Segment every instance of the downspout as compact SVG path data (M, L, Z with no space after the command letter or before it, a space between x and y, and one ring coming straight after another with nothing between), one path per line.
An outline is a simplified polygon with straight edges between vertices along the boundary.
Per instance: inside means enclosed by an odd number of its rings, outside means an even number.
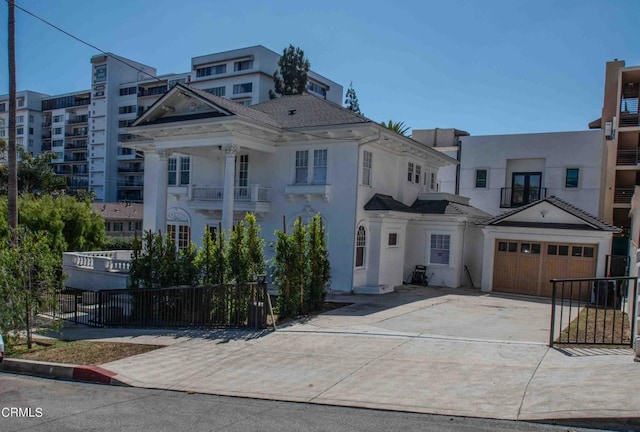
M460 287L464 286L464 277L465 257L464 250L465 252L466 235L466 231L468 223L468 215L465 219L462 237L462 245L461 258L462 264L460 270L461 283ZM474 288L473 285L472 288Z
M459 195L460 185L460 180L461 162L462 146L462 142L459 138L458 141L458 148L456 158L458 160L458 164L456 166L455 187L455 195Z

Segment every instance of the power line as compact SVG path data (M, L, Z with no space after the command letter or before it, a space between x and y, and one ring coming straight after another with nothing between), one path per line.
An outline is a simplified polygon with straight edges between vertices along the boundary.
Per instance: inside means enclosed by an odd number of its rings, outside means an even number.
M146 75L160 82L164 83L165 82L156 76L145 71L125 61L121 58L119 56L111 55L107 52L88 42L72 34L50 22L39 16L16 4L15 3L15 7L25 13L33 17L51 27L76 40L77 41L94 49L105 55L114 59L137 71ZM8 4L8 0L4 0L7 2Z

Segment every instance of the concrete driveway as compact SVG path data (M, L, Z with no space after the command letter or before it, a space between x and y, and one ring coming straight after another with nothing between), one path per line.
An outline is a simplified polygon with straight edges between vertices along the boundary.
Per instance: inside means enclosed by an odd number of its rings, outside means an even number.
M608 418L633 418L640 410L638 363L634 363L631 350L613 350L575 355L546 347L550 305L544 300L516 296L488 295L473 290L437 288L409 288L384 296L331 295L331 299L353 304L306 320L293 321L274 332L231 332L159 331L147 333L122 329L77 330L76 336L87 339L166 344L164 348L102 365L115 373L118 380L134 386L247 397L442 414L511 419ZM73 338L72 331L65 330L64 337Z
M381 296L331 294L327 300L352 304L282 328L279 330L294 332L314 332L393 335L398 336L423 336L464 340L539 343L547 344L549 337L551 302L546 299L522 296L483 293L478 290L407 286L397 288L396 292Z

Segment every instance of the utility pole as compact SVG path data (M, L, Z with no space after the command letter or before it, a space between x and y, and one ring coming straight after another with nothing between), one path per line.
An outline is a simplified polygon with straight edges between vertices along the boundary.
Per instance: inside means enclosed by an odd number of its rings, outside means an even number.
M9 78L9 88L8 155L8 221L9 227L12 231L11 238L12 244L17 244L17 229L18 223L17 200L17 160L16 137L16 73L15 50L15 0L7 0L8 8L8 56Z

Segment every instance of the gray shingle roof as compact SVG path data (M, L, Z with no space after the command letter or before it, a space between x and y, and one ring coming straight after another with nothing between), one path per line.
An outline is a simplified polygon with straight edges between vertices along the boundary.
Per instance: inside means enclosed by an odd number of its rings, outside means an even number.
M383 211L396 211L408 213L425 214L459 215L488 218L492 216L487 213L474 207L446 200L416 200L410 207L396 200L391 195L375 194L364 206L364 210Z
M591 214L555 196L551 196L542 200L536 201L497 216L490 219L484 222L483 225L498 225L502 221L510 216L525 210L541 203L546 202L555 206L578 218L599 230L615 232L620 232L620 229ZM549 224L540 223L541 226L549 226Z
M251 109L259 111L268 115L283 128L295 128L321 126L361 123L369 123L372 121L336 104L309 94L284 96L265 102L251 106Z

